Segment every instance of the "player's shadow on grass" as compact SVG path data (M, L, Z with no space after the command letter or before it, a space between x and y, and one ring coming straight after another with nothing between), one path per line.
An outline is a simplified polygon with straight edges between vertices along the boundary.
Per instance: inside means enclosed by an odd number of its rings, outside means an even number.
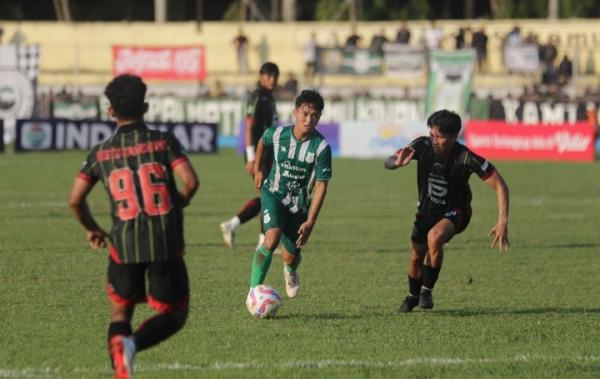
M484 316L488 315L492 316L503 315L539 315L543 314L574 315L578 315L586 313L593 313L595 314L600 313L600 308L564 308L550 307L548 308L511 309L454 309L433 311L436 315L445 316L461 317Z

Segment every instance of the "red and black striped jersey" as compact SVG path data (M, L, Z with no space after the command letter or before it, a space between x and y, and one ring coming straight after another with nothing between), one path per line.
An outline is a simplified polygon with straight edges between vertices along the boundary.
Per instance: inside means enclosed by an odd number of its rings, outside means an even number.
M420 137L411 142L409 146L416 150L413 159L418 161L417 175L418 179L419 203L418 208L419 212L429 215L439 215L455 208L464 208L470 205L472 198L472 193L468 182L470 177L474 173L484 180L494 173L495 168L490 162L476 154L460 143L456 142L450 154L445 158L438 157L434 152L429 137Z
M117 263L138 263L160 261L171 259L184 254L183 221L183 210L173 172L174 167L187 160L186 156L178 140L170 133L151 130L141 122L119 127L113 136L106 141L94 147L84 163L78 177L94 183L100 180L108 193L111 203L113 224L110 234L111 243L109 247L111 255Z

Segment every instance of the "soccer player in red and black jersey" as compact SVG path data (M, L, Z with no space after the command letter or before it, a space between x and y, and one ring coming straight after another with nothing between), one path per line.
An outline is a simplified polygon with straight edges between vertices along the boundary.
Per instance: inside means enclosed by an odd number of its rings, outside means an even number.
M455 235L465 230L470 220L472 194L468 183L470 176L474 173L496 192L499 213L497 223L489 233L492 238L491 247L497 247L502 251L509 249L508 230L509 190L501 175L490 162L472 152L456 140L462 126L460 116L448 110L441 110L432 114L426 122L430 130L429 137L419 137L387 159L384 164L387 169L394 169L408 165L411 160L417 160L419 203L411 238L412 244L408 267L409 294L397 310L401 313L410 312L418 305L425 310L433 308L432 291L437 280L442 265L443 255L443 246Z
M259 74L259 79L257 88L252 92L247 100L245 110L245 150L244 155L246 164L245 169L254 178L254 165L256 149L257 145L265 130L272 126L277 125L278 120L277 116L276 103L272 92L277 85L279 74L279 70L277 65L271 62L266 62L261 67ZM247 202L234 217L220 224L220 228L226 245L233 248L235 233L239 226L257 216L261 208L261 204L260 197L258 196ZM263 161L267 162L262 169L268 174L273 157L268 157ZM261 232L259 238L259 246L264 239L264 234L261 227Z
M172 134L150 130L142 121L148 106L145 100L146 86L138 76L122 75L115 78L106 87L105 94L110 102L108 114L116 120L117 130L109 139L93 148L75 181L69 199L69 204L79 222L85 227L90 248L97 249L108 245L109 254L107 291L110 301L110 323L108 331L108 345L115 372L115 378L131 378L134 354L168 338L184 326L188 313L189 293L188 275L184 260L183 208L188 205L199 185L198 179L179 142ZM95 221L86 202L86 197L100 180L110 197L113 223L110 233L105 232ZM131 322L135 304L146 301L158 314L142 323L136 331L132 333ZM175 175L181 179L181 189L176 188ZM148 294L145 288L145 276L148 276Z

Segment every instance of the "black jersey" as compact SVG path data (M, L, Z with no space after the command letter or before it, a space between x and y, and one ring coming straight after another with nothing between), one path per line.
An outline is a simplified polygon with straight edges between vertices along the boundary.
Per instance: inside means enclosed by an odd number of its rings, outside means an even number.
M183 226L183 210L172 169L177 165L187 160L179 141L170 133L149 130L143 123L136 123L118 128L114 135L105 142L94 147L89 155L80 172L79 177L94 183L99 180L103 183L111 201L113 225L110 234L110 255L119 263L141 263L167 260L182 255L184 251Z
M247 100L245 113L246 117L250 116L254 119L252 135L252 145L257 146L260 138L261 138L265 130L272 126L277 125L278 118L277 113L275 100L271 91L269 91L259 85L249 96Z
M477 174L483 181L492 175L495 169L491 163L471 151L465 146L457 142L446 159L437 157L434 153L430 139L426 137L420 137L411 142L409 146L416 150L413 159L418 161L417 175L419 196L418 212L428 215L440 215L456 208L468 208L472 199L472 193L468 182L472 173Z

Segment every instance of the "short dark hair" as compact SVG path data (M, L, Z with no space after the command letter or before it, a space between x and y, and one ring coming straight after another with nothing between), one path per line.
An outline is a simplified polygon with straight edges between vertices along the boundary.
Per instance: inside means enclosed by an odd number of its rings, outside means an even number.
M269 62L267 62L262 65L260 69L259 74L264 74L276 76L279 76L279 71L278 67L275 63Z
M295 101L295 107L298 108L303 104L313 104L316 110L320 113L324 108L324 102L323 98L318 91L314 90L303 90L300 94Z
M442 134L445 135L455 136L458 135L461 129L462 123L460 116L456 113L445 109L437 111L430 115L427 121L428 128L437 127Z
M147 109L145 102L145 96L147 87L140 77L134 75L124 74L116 77L107 85L104 92L117 116L117 117L126 119L130 118L139 119L143 119L143 116Z

